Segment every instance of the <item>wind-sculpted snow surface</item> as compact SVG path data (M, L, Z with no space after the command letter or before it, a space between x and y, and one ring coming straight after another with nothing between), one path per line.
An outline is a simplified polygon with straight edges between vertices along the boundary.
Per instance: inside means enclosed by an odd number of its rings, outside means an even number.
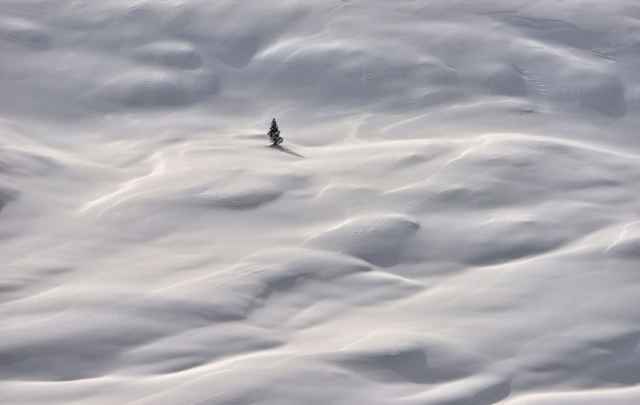
M640 8L632 1L397 0L273 1L193 0L0 0L0 355L0 404L23 405L58 404L459 405L640 404L640 272L640 147L638 141L640 97ZM285 142L272 148L265 133L276 116Z

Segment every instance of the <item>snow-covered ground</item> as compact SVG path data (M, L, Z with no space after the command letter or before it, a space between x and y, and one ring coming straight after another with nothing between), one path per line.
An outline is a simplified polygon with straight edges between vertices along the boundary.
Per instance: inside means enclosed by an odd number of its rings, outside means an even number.
M0 404L397 405L638 405L640 401L640 6L636 0L273 0L0 0ZM273 116L278 118L285 142L280 149L269 147L265 133Z

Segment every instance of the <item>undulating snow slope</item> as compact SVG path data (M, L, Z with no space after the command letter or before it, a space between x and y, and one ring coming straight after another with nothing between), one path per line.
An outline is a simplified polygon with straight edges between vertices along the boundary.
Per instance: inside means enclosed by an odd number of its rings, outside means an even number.
M312 1L162 0L0 0L0 335L0 404L350 405L459 405L640 404L640 389L640 6L636 0L316 0ZM278 118L285 141L281 148L269 148L265 133L272 117Z

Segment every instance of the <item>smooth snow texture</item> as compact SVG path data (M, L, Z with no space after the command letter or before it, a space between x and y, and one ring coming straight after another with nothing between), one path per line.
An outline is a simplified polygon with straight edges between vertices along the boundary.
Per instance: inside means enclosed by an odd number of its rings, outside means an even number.
M57 404L463 405L640 404L640 209L640 145L637 132L640 103L640 7L633 1L418 0L248 1L216 0L0 0L0 326L0 403L14 405ZM270 148L266 130L276 116L286 142Z

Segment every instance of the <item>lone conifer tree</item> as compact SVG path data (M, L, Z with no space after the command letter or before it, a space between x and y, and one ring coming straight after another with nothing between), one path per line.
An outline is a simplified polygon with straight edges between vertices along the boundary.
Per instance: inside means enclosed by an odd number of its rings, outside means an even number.
M280 132L275 118L273 118L271 124L270 130L269 130L268 134L272 142L272 145L277 145L281 143L282 143L283 139L280 135Z

